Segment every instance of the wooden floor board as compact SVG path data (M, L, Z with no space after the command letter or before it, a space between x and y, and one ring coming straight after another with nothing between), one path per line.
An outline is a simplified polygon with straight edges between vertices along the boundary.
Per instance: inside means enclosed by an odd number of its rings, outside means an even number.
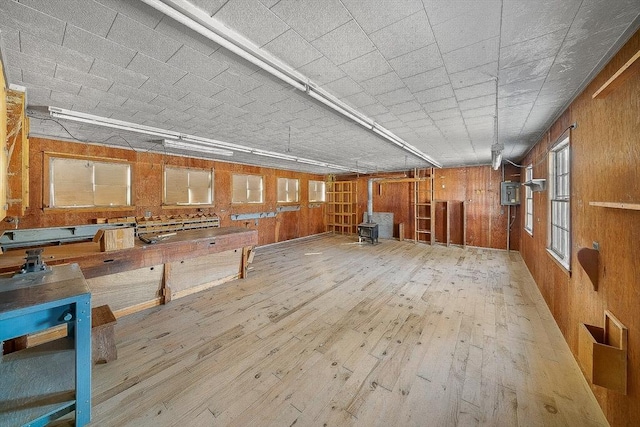
M359 244L350 236L324 235L258 248L248 278L221 285L120 319L115 327L119 360L93 367L93 421L94 426L230 426L389 426L480 426L484 425L533 426L607 426L606 421L519 254L478 248L443 247L384 240L377 245Z

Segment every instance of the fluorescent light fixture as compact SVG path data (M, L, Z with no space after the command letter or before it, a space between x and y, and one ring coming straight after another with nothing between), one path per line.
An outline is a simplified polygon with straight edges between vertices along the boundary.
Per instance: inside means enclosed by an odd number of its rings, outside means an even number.
M233 156L233 152L229 150L226 150L210 146L200 145L183 141L173 140L168 139L164 139L160 141L164 147L168 148L191 151L199 152L209 154L224 156Z
M228 152L239 152L282 160L295 162L348 172L365 173L359 169L314 160L266 150L256 149L241 145L177 132L138 124L94 115L50 106L49 110L51 117L73 121L149 135L162 137L166 144L172 144L174 148L222 155L226 156ZM211 149L216 149L219 153L212 153Z
M368 129L376 131L376 127L383 132L376 132L381 136L409 153L438 167L442 167L441 164L402 140L381 126L376 124L365 116L327 93L319 89L310 80L279 60L265 52L249 40L225 26L205 12L186 0L142 0L143 2L225 48L299 90L304 91L310 96L332 109Z

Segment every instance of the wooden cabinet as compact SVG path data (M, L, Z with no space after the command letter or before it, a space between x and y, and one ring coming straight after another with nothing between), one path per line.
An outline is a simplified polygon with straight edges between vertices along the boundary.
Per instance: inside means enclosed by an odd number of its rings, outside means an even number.
M357 181L334 181L327 183L327 187L326 196L327 218L326 222L328 231L341 234L355 234L357 231L358 218L357 211Z

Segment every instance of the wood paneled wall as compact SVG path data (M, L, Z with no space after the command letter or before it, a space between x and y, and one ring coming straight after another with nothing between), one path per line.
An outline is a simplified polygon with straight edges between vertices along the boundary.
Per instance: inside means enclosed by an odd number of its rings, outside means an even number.
M20 228L48 227L91 223L92 219L100 217L144 216L146 212L156 215L193 214L199 212L214 213L221 217L221 226L245 227L258 230L260 245L324 232L324 207L309 208L308 197L308 180L324 180L324 176L199 159L140 152L96 145L60 141L38 138L30 138L30 206L18 224ZM133 163L133 208L121 210L93 210L49 209L43 208L43 190L47 184L43 182L43 160L44 152L60 153L127 160ZM214 169L214 207L200 207L167 208L162 206L162 177L163 165ZM277 177L300 178L300 210L278 214L275 218L244 221L231 221L231 214L275 211L277 204ZM234 173L263 175L264 179L265 195L263 204L231 204L232 186L232 177ZM0 223L2 229L12 228L10 224Z
M604 310L609 310L628 327L628 390L626 396L597 386L591 386L612 427L636 425L640 419L640 264L637 259L640 252L640 211L615 209L589 206L594 201L640 203L640 75L637 73L604 99L592 99L592 94L634 54L640 50L640 33L636 33L586 89L570 106L524 160L525 164L534 163L533 178L548 178L547 150L574 121L578 125L570 134L571 168L571 233L572 241L571 274L560 267L547 252L548 191L534 193L534 225L533 236L523 231L521 253L574 354L578 351L578 324L583 323L602 326ZM577 250L582 247L591 247L595 240L600 246L599 289L595 292L589 279L577 260Z
M500 183L502 179L502 170L495 171L489 166L434 169L434 199L440 200L466 201L467 220L466 245L502 249L506 249L507 221L507 208L500 205ZM414 230L412 201L413 197L413 184L405 182L380 184L374 182L374 192L373 204L374 212L394 212L394 237L398 237L398 224L404 222L405 238L412 239ZM404 175L395 173L370 176L351 177L358 180L358 217L360 222L367 207L367 180L372 177L400 177ZM462 212L458 205L451 208L452 243L462 244L461 216ZM513 226L510 249L519 250L519 227ZM519 181L519 172L514 168L505 168L505 179ZM512 208L512 212L518 219L520 207ZM406 176L410 177L411 173L407 171Z

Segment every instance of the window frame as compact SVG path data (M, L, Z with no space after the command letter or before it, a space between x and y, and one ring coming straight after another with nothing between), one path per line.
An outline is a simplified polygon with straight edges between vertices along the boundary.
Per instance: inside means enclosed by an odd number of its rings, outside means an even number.
M561 264L567 271L571 271L571 258L572 254L571 245L571 185L571 156L569 136L568 136L550 150L549 155L549 186L548 235L547 250L553 258Z
M533 228L534 224L533 219L533 190L529 185L525 185L524 221L524 230L531 235L533 235ZM529 164L525 170L525 182L530 182L533 178L533 165Z
M326 183L325 181L315 180L309 180L308 183L308 201L311 203L325 203L326 201ZM316 185L314 184L322 184L322 200L312 199L311 195L313 194L317 194L318 192L317 186L312 190L312 185Z
M44 210L64 210L85 211L132 211L136 209L134 197L135 193L135 163L124 159L95 156L88 156L65 153L49 152L43 152L43 184L42 201ZM62 206L54 206L55 200L53 181L52 183L53 175L51 166L54 159L85 161L95 163L101 163L117 165L128 165L128 172L127 194L126 198L128 203L127 205L94 205Z
M210 207L215 205L215 172L214 168L204 168L188 167L168 165L164 165L162 175L162 207ZM188 172L190 171L205 172L209 172L209 184L210 182L209 195L210 201L207 203L195 203L191 202L191 193L188 191L188 196L189 202L185 203L167 203L167 186L166 182L167 176L167 169L179 170ZM187 191L190 189L189 184L187 184Z
M277 184L276 199L278 204L292 204L299 203L300 199L300 179L296 178L278 177L277 180ZM281 197L281 182L285 182L286 189L285 190L286 194L284 196L284 201ZM294 196L293 199L295 200L288 200L291 193L290 185L295 182Z
M249 174L232 174L231 185L231 200L232 204L263 204L265 199L265 190L264 177L263 175ZM260 201L250 201L251 198L249 192L252 191L249 187L249 179L252 177L260 177ZM235 199L236 195L235 182L236 177L245 177L246 190L244 199L239 201Z

